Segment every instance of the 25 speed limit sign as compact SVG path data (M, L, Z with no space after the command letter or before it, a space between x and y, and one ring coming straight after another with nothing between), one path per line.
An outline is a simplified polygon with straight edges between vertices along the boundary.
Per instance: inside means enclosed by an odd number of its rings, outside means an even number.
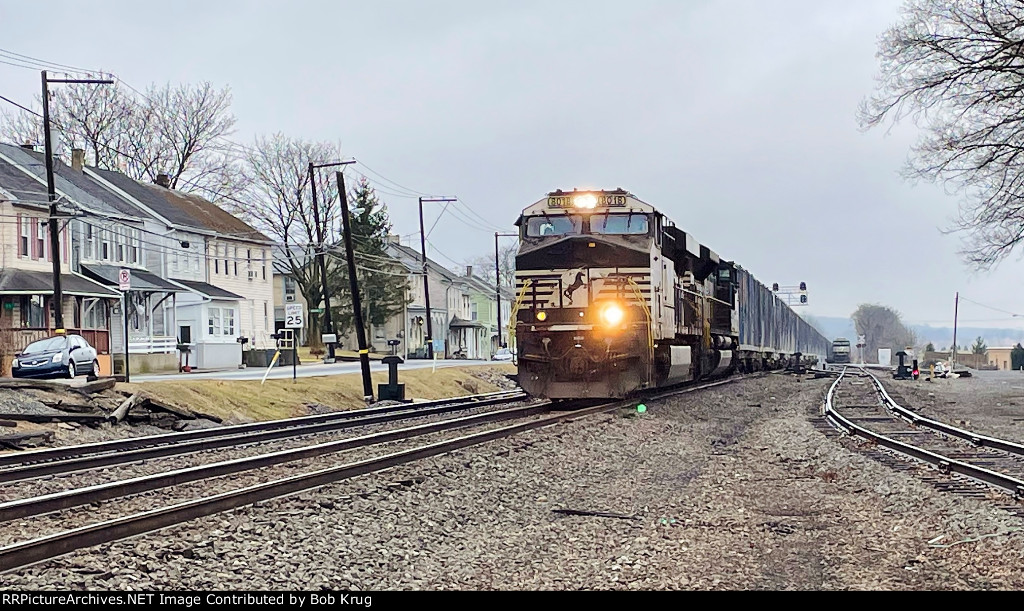
M303 304L285 304L285 327L291 329L300 329L304 327L304 308Z

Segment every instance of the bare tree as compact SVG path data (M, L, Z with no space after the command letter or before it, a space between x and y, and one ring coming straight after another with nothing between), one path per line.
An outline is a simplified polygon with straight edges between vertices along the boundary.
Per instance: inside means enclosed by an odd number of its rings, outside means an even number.
M876 92L861 105L860 122L866 128L910 118L924 133L915 145L905 173L909 177L943 182L962 196L960 214L950 229L965 231L968 236L961 254L978 268L990 268L1011 253L1024 239L1024 174L1021 170L1024 152L1024 5L1015 0L908 0L902 10L902 19L880 37L878 52L880 67Z
M222 199L223 192L238 190L245 180L239 166L237 149L224 139L232 133L236 119L230 112L231 95L229 89L216 90L211 84L150 86L144 94L137 95L116 82L112 85L72 84L55 87L51 92L51 121L60 139L53 145L58 154L65 154L73 148L83 148L92 155L93 163L100 168L120 171L137 180L153 181L160 174L168 174L171 187L187 191L202 191L216 201ZM9 141L39 143L43 138L41 119L22 111L12 115L4 111L0 128L0 137Z
M499 247L499 262L498 267L502 286L515 286L515 261L518 250L518 243L507 243ZM474 266L475 273L493 283L495 279L495 257L494 252L479 256L466 263Z
M322 306L322 283L319 269L313 259L319 251L318 227L312 207L308 164L329 162L341 158L341 151L333 144L302 140L276 134L257 138L245 157L246 171L251 181L246 207L232 210L282 244L275 258L276 270L293 278L310 307L317 308ZM326 245L335 244L340 237L340 205L336 183L331 172L316 173L320 224ZM340 267L334 258L328 258L328 282L330 287L340 286L342 277ZM319 337L320 316L309 316L306 323L315 346Z
M892 348L898 350L916 345L917 341L916 334L910 329L905 326L899 312L889 307L876 304L861 304L851 316L856 328L857 333L865 336L866 345L865 352L865 357L877 355L878 348Z

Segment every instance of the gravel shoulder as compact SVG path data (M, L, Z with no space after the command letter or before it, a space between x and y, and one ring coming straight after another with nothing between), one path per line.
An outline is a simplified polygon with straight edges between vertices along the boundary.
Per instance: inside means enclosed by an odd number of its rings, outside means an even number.
M906 471L896 471L871 457L870 448L822 431L814 422L827 381L774 374L650 403L644 416L617 414L579 420L207 518L131 540L99 546L0 577L0 586L9 588L208 589L788 589L975 589L1024 587L1024 521L999 507L1006 497L979 498L943 493ZM624 517L561 515L556 508L614 513Z

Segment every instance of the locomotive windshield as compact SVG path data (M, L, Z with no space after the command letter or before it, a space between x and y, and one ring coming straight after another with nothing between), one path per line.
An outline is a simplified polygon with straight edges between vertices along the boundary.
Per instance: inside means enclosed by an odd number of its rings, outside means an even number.
M595 215L590 217L590 233L599 234L629 234L640 235L647 234L649 229L648 215L642 214L611 214L609 215Z
M554 236L572 234L580 234L582 231L583 220L580 215L550 215L548 216L539 216L531 217L527 220L526 235L531 237L546 236Z
M596 213L586 217L579 215L553 215L529 217L526 222L526 235L530 237L573 235L585 234L630 235L645 235L649 233L650 226L648 214L602 214Z

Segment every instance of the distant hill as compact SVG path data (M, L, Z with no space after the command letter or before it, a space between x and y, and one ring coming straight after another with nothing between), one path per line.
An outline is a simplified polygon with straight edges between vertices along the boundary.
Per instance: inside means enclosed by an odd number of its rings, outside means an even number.
M989 328L964 326L957 329L957 343L963 346L972 344L978 336L982 337L989 347L1013 346L1019 342L1024 344L1024 330L1009 328ZM807 320L822 330L827 338L831 340L841 336L855 342L857 334L851 318L807 316ZM947 348L952 343L953 327L936 327L928 325L912 324L908 326L917 334L921 346L930 342L938 349Z

